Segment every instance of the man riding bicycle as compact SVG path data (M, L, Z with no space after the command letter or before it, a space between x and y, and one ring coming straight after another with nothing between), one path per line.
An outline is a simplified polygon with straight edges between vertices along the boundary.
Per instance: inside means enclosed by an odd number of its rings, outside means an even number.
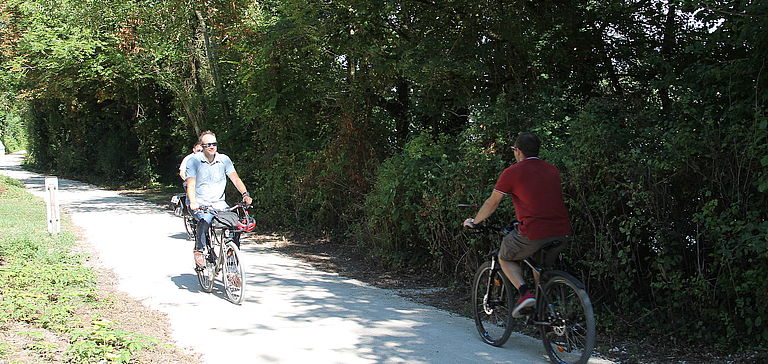
M524 280L519 262L532 255L547 243L556 240L565 242L572 233L568 213L563 199L560 175L557 168L539 158L540 139L532 132L522 132L518 136L513 147L516 163L505 169L499 177L491 195L484 203L474 218L464 220L464 227L473 228L492 215L505 195L510 195L519 225L503 238L498 256L502 270L519 292L520 296L511 314L517 318L522 316L521 311L536 304L534 294ZM565 243L556 249L562 249ZM538 279L535 272L533 278Z
M186 187L186 169L188 161L196 154L202 152L203 149L199 141L194 144L192 148L191 153L184 157L179 167L179 175L183 181L184 187Z
M241 194L246 205L250 205L252 201L246 187L238 175L230 158L217 152L218 145L215 134L210 131L205 131L200 136L199 140L204 152L195 154L188 160L185 174L187 184L186 188L190 209L194 212L194 216L197 221L196 236L194 255L195 261L198 267L203 267L205 262L203 250L207 243L207 232L210 227L215 213L209 210L201 210L201 205L217 210L222 210L228 207L225 198L226 177L229 177L233 184ZM239 241L235 240L238 245Z

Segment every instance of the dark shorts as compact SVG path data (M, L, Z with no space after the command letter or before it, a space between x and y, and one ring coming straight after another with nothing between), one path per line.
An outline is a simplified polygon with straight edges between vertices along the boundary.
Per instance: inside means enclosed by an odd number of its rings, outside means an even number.
M546 255L556 257L566 245L570 237L566 236L558 236L535 240L530 240L526 237L522 235L516 229L504 236L498 255L500 259L508 261L520 261L531 256L538 251L547 243L557 240L565 242L554 249L557 250L550 250Z

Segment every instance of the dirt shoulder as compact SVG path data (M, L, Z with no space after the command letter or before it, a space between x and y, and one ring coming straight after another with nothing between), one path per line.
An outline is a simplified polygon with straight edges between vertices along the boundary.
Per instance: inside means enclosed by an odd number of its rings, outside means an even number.
M112 271L104 268L99 263L98 253L85 239L82 230L68 222L66 228L74 233L77 239L72 248L72 252L84 258L83 265L90 268L95 273L96 285L94 300L96 304L81 305L74 314L74 323L83 327L72 327L76 330L91 326L91 322L105 322L113 332L131 333L131 337L138 335L156 340L157 345L146 346L137 352L132 353L130 362L155 364L168 363L201 363L201 356L190 349L177 346L174 342L170 325L166 315L150 308L117 289L118 279ZM69 335L23 322L13 322L0 325L0 363L60 363L65 361L65 352L71 345ZM0 290L0 299L2 299L2 290Z
M72 229L78 238L77 252L89 257L84 264L93 269L97 277L98 299L101 303L95 312L84 312L80 314L102 318L100 319L115 322L116 329L150 337L159 340L159 345L143 350L133 361L140 363L180 363L201 363L201 355L190 348L185 348L177 346L174 341L171 328L166 314L149 308L125 293L118 290L118 278L112 271L100 265L97 251L86 242L82 230L73 225Z

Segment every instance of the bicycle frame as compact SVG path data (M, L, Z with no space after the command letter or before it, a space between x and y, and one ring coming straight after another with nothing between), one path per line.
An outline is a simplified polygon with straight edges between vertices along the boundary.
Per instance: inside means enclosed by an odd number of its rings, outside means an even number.
M226 238L230 238L232 236L226 234L232 234L229 228L210 227L208 234L209 234L207 243L210 250L213 251L215 245L218 247L218 252L214 252L215 260L215 267L214 276L218 275L224 267L225 263L225 258L224 254L226 242Z
M207 245L208 250L213 254L214 258L215 267L213 276L215 277L220 271L222 250L223 244L221 244L222 239L220 239L214 228L210 227L208 232Z
M537 300L540 300L543 295L543 290L541 286L542 281L546 282L552 271L539 266L537 266L530 257L523 260L532 270L538 272L538 279L533 280L535 289L534 294ZM542 313L537 307L528 317L527 323L538 326L551 326L551 322L545 321L539 321L542 319L538 316ZM546 251L542 253L546 256Z
M534 294L537 299L542 296L542 290L540 281L546 281L549 276L556 272L567 275L577 281L578 281L569 274L561 271L549 270L539 266L529 257L523 260L525 264L538 274L539 278L534 280ZM508 279L509 279L503 271L500 266L498 255L498 248L490 254L492 256L491 263L491 268L492 272L500 272ZM534 309L533 312L536 315L529 315L528 322L529 324L540 325L551 325L547 322L538 321L532 316L538 316L539 311ZM488 283L486 286L486 296L489 296L492 285L492 280L493 274L489 275ZM554 247L554 245L542 248L543 249Z

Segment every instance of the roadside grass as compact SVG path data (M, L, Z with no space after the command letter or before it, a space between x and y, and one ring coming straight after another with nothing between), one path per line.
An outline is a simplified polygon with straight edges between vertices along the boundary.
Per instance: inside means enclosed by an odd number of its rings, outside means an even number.
M0 235L0 362L128 362L143 350L158 346L159 340L148 336L117 330L115 322L103 320L99 317L98 308L111 304L98 295L95 271L83 265L86 256L74 253L75 236L68 227L68 222L62 222L62 233L53 236L47 232L45 204L42 200L27 193L22 184L13 179L0 175Z

